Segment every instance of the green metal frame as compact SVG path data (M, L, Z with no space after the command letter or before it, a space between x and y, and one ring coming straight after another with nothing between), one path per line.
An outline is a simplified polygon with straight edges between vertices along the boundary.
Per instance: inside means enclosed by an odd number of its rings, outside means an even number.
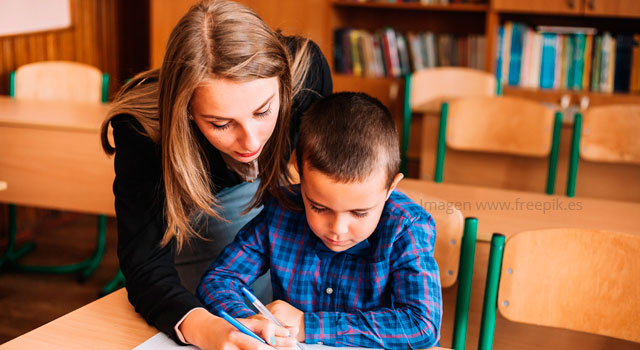
M409 141L410 127L412 116L412 112L410 102L411 89L412 75L408 73L405 77L404 103L403 108L403 128L402 133L401 156L401 164L400 171L407 176L407 154L409 145Z
M576 113L574 117L574 122L570 155L567 182L567 188L566 195L569 197L574 197L577 179L577 175L579 160L579 154L580 142L582 130L582 120L583 118L581 113Z
M20 248L16 249L17 221L17 206L14 204L9 204L9 234L8 245L6 250L0 259L0 269L4 264L13 269L26 272L59 274L80 273L79 280L84 281L89 278L100 264L106 248L106 216L102 214L97 216L97 240L96 247L93 254L87 259L78 263L55 266L41 266L21 264L17 261L23 256L35 248L34 242L29 242ZM103 72L102 79L101 102L106 103L108 98L109 75ZM15 77L15 71L11 71L9 77L9 96L15 99L15 90L16 86Z
M559 150L560 138L562 123L562 112L556 112L554 116L554 122L552 138L552 145L549 157L548 176L547 175L546 193L550 195L554 194L555 190L555 185L556 179L558 158Z
M500 281L503 256L505 244L505 236L495 232L492 237L490 251L485 288L480 330L478 345L478 350L488 350L492 349L496 318L498 290Z
M100 296L104 296L109 294L120 288L125 286L126 282L125 278L120 268L119 268L116 274L112 280L106 284L100 292Z
M443 180L443 176L444 164L446 149L446 133L448 117L448 112L449 106L448 102L444 102L441 107L437 146L436 157L434 180L437 183L441 183Z
M465 348L469 308L471 292L477 233L477 227L478 219L470 217L465 219L464 233L462 239L460 257L458 280L458 285L452 342L452 348L458 350L464 350Z

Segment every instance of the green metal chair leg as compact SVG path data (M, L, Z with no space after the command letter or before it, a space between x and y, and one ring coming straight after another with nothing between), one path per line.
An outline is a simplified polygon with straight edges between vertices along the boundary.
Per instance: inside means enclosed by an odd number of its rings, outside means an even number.
M17 260L29 252L34 249L35 245L33 242L28 242L23 246L15 250L16 243L17 227L17 208L15 204L9 204L9 234L7 247L5 251L0 259L0 270L5 263L9 266L13 264Z
M465 348L469 309L475 253L477 233L477 226L478 220L475 218L465 218L464 233L462 239L460 258L460 267L458 277L458 287L455 314L452 345L452 348L456 350L464 350Z
M562 124L562 112L555 112L554 123L552 138L552 145L549 158L548 174L547 178L546 193L550 195L554 194L555 190L555 184L557 172L557 166L559 150L561 128Z
M109 294L113 292L121 287L125 286L126 282L125 278L120 268L118 271L112 280L106 284L103 288L100 293L100 296L104 296Z
M446 135L448 112L448 103L444 102L441 107L439 128L436 159L434 181L438 183L441 183L443 179L443 172L445 155L446 147Z
M574 123L570 156L570 160L568 172L567 186L567 190L566 195L569 197L574 197L577 178L577 174L579 159L579 147L582 129L582 113L577 113L574 118Z
M495 328L498 289L499 285L505 241L505 236L495 232L492 237L486 281L479 339L478 346L478 350L488 350L492 349L493 340Z

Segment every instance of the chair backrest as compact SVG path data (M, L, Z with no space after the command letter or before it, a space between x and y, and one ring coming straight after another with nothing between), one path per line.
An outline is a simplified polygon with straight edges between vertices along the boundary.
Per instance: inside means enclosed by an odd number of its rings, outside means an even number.
M580 146L580 156L584 159L596 162L629 163L640 164L640 105L609 105L590 108L584 112L582 124L582 132Z
M98 69L89 65L75 62L57 61L44 61L23 65L17 69L11 83L11 95L20 99L29 99L86 102L106 102L106 90L108 86L108 75L104 74Z
M495 96L497 92L497 81L494 75L487 72L470 68L456 67L440 67L436 68L429 68L417 71L406 77L405 88L401 150L401 172L407 174L407 154L409 146L409 139L412 113L437 113L444 101L449 101L460 97L479 96Z
M411 77L410 97L409 102L411 110L418 110L422 112L431 111L438 112L443 101L450 101L459 97L482 96L496 96L497 81L494 75L485 71L461 67L439 67L425 69L414 72Z
M640 286L638 279L640 275L640 235L581 229L548 229L523 232L512 235L506 240L501 268L499 289L497 302L500 313L506 318L513 321L545 326L562 328L608 336L636 342L640 342Z
M450 148L459 150L514 154L519 155L538 157L548 156L552 145L552 137L554 129L554 111L537 102L515 97L471 97L458 99L448 103L446 143Z
M426 196L420 193L403 190L406 195L432 215L436 224L436 239L434 252L434 256L438 264L440 274L441 284L444 289L455 284L458 274L462 238L464 231L464 219L462 213L452 203L433 197Z

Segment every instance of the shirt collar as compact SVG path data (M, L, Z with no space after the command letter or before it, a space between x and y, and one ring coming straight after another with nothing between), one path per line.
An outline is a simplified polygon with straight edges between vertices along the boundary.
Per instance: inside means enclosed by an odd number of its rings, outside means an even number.
M348 254L354 256L367 257L370 253L370 244L368 238L352 247L342 253ZM331 250L318 238L314 235L316 242L314 248L320 257L331 257L339 253Z

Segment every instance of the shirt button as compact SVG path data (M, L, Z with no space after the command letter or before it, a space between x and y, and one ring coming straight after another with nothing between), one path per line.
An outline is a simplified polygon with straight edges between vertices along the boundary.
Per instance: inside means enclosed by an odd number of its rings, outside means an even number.
M325 290L328 295L332 294L334 290L330 287L329 287Z

